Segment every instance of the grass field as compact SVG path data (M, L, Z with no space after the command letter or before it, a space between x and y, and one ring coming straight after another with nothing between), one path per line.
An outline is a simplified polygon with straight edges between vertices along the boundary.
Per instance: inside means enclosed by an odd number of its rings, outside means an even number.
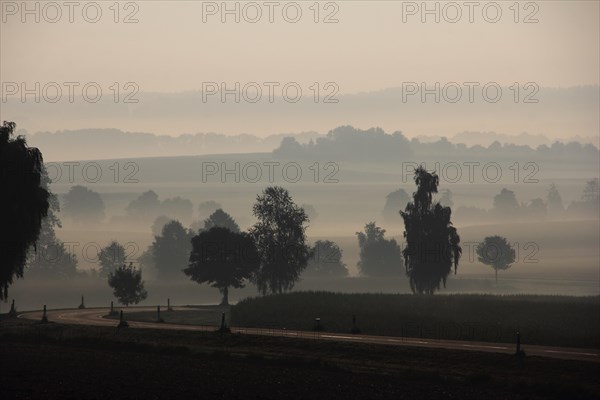
M338 399L361 398L394 399L436 398L453 399L594 399L600 397L599 367L596 363L560 360L532 357L519 358L512 355L349 343L342 343L245 335L222 335L212 332L192 332L62 325L54 323L44 324L20 320L0 320L0 357L3 367L0 382L3 399L75 398L102 399L158 398L297 399Z
M323 292L296 292L288 294L244 299L231 308L231 326L250 327L272 327L303 330L313 330L315 318L320 318L325 330L333 332L349 332L352 327L352 317L356 316L358 328L365 334L497 342L514 342L516 332L520 331L524 344L600 348L600 297L533 296L527 295L505 296L477 295L443 295L427 296L383 294L347 294Z

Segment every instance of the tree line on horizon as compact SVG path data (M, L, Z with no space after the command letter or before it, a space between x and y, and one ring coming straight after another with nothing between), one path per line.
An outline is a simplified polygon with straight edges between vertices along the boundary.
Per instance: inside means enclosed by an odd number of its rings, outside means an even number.
M362 130L349 125L338 127L329 131L325 136L310 140L306 143L301 143L292 136L283 138L280 145L271 153L276 157L284 159L314 159L332 158L340 161L347 160L373 160L379 162L392 162L412 160L416 157L423 157L427 155L442 155L446 157L471 157L477 159L487 159L491 154L495 157L516 156L530 156L535 155L541 158L552 157L571 158L578 161L585 157L589 157L594 160L600 158L599 148L592 144L585 144L575 141L565 143L556 141L550 145L541 144L534 148L527 145L521 145L509 143L503 144L496 140L488 146L477 145L469 146L463 143L450 142L446 137L430 142L421 141L417 138L408 139L401 131L396 131L390 134L379 128L371 128L367 130ZM371 151L364 151L367 147ZM373 154L377 155L374 160Z

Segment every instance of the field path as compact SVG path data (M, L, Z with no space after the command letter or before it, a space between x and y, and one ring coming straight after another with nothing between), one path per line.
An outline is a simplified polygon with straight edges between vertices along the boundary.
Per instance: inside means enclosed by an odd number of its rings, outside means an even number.
M241 328L231 327L232 333L300 338L315 340L322 340L406 346L489 352L512 354L515 352L515 345L502 343L479 342L383 336L290 330L273 328ZM90 308L83 309L47 310L47 317L49 321L60 323L115 327L118 323L113 319L103 318L109 313L109 308ZM569 360L600 362L600 349L586 349L563 347L556 347L529 345L525 343L521 346L528 356L537 356L557 358ZM128 321L127 321L130 327L137 328L164 329L194 331L214 331L216 326L208 326ZM19 314L19 318L41 320L43 311L32 311ZM156 311L156 307L132 307L130 312L149 312ZM174 310L190 310L190 307L173 307Z

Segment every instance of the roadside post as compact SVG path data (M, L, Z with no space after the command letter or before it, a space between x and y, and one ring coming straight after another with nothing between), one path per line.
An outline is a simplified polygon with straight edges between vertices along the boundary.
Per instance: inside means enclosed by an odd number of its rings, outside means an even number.
M43 307L43 313L41 321L41 323L48 323L47 314L47 308L45 304Z
M15 306L15 300L13 299L11 304L11 308L8 315L9 315L10 318L16 318L17 316L17 314Z
M120 321L117 327L120 328L124 328L129 326L127 322L124 319L124 315L123 310L120 310Z

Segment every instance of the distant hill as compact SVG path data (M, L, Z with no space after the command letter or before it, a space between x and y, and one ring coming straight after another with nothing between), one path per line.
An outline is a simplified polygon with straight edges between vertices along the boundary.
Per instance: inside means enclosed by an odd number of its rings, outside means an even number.
M110 96L106 96L96 103L91 104L76 98L74 102L62 101L55 103L29 101L22 104L19 98L10 97L0 108L0 120L16 121L18 129L25 129L28 133L65 131L74 132L86 128L104 129L113 128L126 132L144 132L159 135L160 139L141 136L132 142L140 147L145 140L145 155L161 155L254 151L270 151L277 146L283 132L318 132L322 134L337 126L351 125L363 129L378 126L388 132L401 131L410 139L420 136L445 137L459 141L468 144L488 145L494 141L531 145L548 144L560 138L597 138L600 130L600 90L598 86L554 88L541 87L535 95L536 103L515 102L510 89L502 88L503 97L496 103L485 101L479 96L471 103L465 93L457 103L445 101L436 102L432 95L424 101L417 95L406 98L401 87L354 94L340 94L336 96L337 103L315 102L311 96L305 96L296 103L290 103L276 97L273 104L266 100L255 103L210 101L205 102L200 91L176 93L139 93L135 104L114 103ZM75 146L84 156L78 158L111 157L83 141L79 143L70 137L61 150L66 151ZM222 146L218 140L207 139L208 132L216 132L237 138ZM129 153L112 145L109 149L120 155L143 155L126 141ZM176 146L160 135L179 136ZM45 144L40 137L31 139ZM266 139L258 140L243 133ZM193 136L204 131L202 138ZM51 151L56 157L67 158ZM503 135L518 135L515 139ZM206 140L207 146L199 145ZM58 135L51 140L58 141Z
M553 139L541 134L531 134L526 132L516 135L512 135L494 132L465 131L454 135L447 136L448 139L454 143L462 143L468 146L480 145L487 147L496 141L502 144L506 144L525 145L534 148L540 145L550 145L556 141L564 143L575 142L583 144L592 144L598 147L600 143L600 136L588 136L584 137L577 135L573 137L568 137ZM440 140L443 136L429 136L421 135L417 137L422 143L433 142Z
M274 151L274 155L284 158L311 155L315 157L334 157L339 160L353 158L360 160L369 156L363 151L368 145L380 161L383 158L390 159L409 156L415 148L444 149L445 143L449 142L462 148L487 148L496 142L507 147L529 148L534 150L541 146L560 149L559 145L571 143L598 146L598 139L578 137L560 140L552 140L543 135L535 135L524 133L515 136L490 132L462 132L449 137L441 136L420 136L411 140L409 145L408 138L398 131L388 135L380 128L361 130L348 126L342 126L331 130L327 135L315 132L285 133L270 135L263 138L248 134L235 135L231 136L217 133L202 133L173 136L139 132L126 132L116 129L92 129L68 130L30 134L23 130L18 133L24 135L30 145L42 149L45 161L108 159L224 154L268 153ZM352 137L353 133L363 138L354 137L351 141L343 139ZM578 147L571 144L570 150L577 151Z
M246 134L229 136L216 133L201 133L176 136L156 135L151 133L133 132L126 132L116 129L83 129L79 130L67 130L55 132L41 132L33 134L25 134L29 144L42 149L45 161L79 160L92 159L106 159L177 156L212 154L228 154L269 152L279 146L283 138L291 136L301 143L306 143L313 139L322 136L315 132L270 135L264 138Z
M597 147L573 142L565 144L556 142L549 146L543 145L536 148L520 145L494 143L486 147L477 145L469 147L461 143L453 143L444 138L430 143L422 143L417 139L408 140L401 132L387 133L379 128L363 130L347 125L332 130L326 135L301 143L294 137L288 137L281 141L281 145L270 152L225 153L210 155L195 155L126 157L127 162L134 162L137 166L133 177L144 184L186 182L201 183L233 180L244 181L239 177L245 174L252 177L260 170L258 182L269 182L268 161L277 163L275 183L289 183L282 174L282 165L297 164L302 182L314 182L316 167L322 177L330 173L341 182L365 182L406 180L406 176L420 163L425 162L429 170L439 170L443 179L450 180L458 173L464 174L460 181L466 181L471 167L467 167L467 162L476 162L472 172L482 179L483 166L492 163L500 167L499 176L507 183L514 181L514 164L518 162L520 174L519 182L530 176L536 179L555 179L559 176L589 179L596 177L600 153ZM139 138L133 134L110 132L105 136L100 135L98 147L102 137L106 142L102 146L112 146L117 150L135 145L130 137ZM99 160L100 169L105 172L98 183L110 184L114 179L112 166L118 157L96 158L72 157L76 161ZM155 146L161 146L161 141L179 144L177 138L157 139L153 135L143 134L142 138L151 137ZM65 165L60 167L65 175L58 183L68 186ZM194 140L188 139L189 152L194 152ZM82 184L81 166L76 175ZM226 144L233 138L220 137ZM243 146L244 141L239 137L237 145ZM535 168L527 167L527 163L536 163ZM231 176L224 174L226 170L231 171ZM120 164L124 170L123 159Z

